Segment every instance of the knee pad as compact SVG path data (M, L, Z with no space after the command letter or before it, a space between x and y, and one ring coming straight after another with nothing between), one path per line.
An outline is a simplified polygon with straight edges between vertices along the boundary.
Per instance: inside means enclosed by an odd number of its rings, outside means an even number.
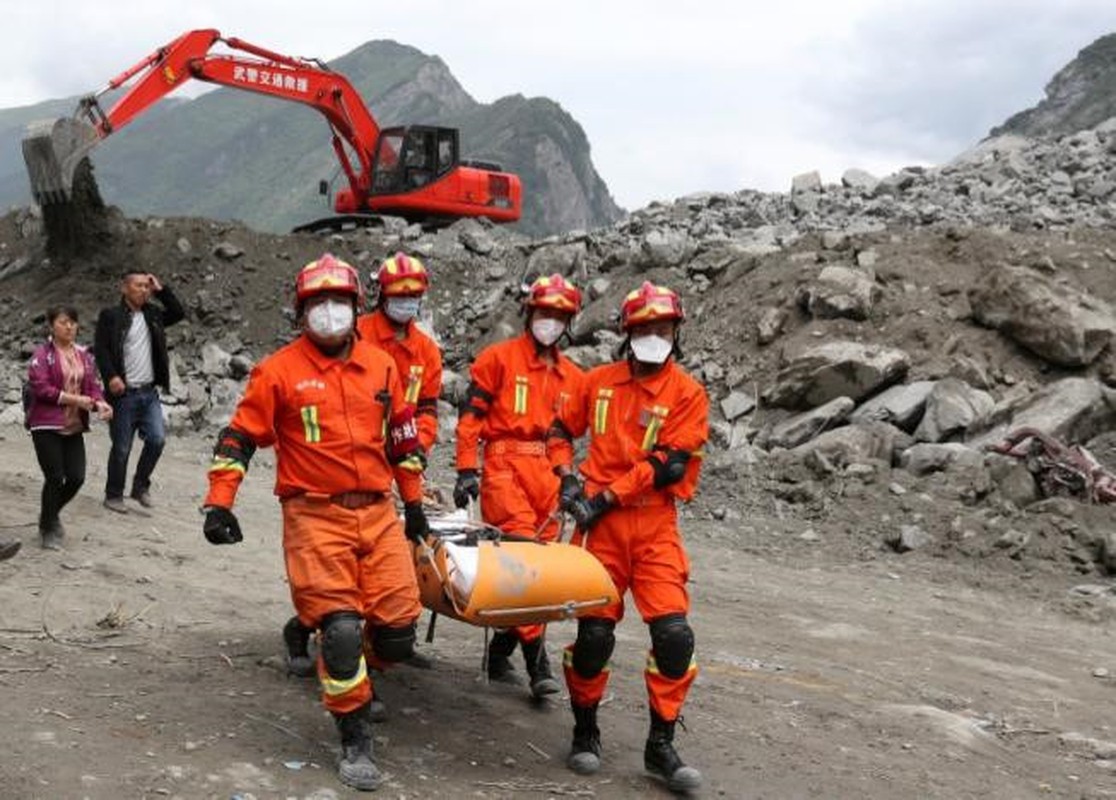
M373 627L371 631L370 640L373 651L378 658L386 662L401 662L413 655L416 638L416 627L413 623L402 627Z
M615 638L614 634L615 622L606 619L589 617L579 620L577 637L574 644L572 656L572 667L583 678L592 678L598 675L608 663L615 645Z
M695 642L693 632L687 621L685 614L670 614L650 621L650 631L652 642L652 651L659 673L671 679L681 678L689 668L693 655Z
M350 610L328 614L321 623L321 654L327 671L330 677L343 680L353 678L359 670L363 653L361 628L363 618L357 613Z

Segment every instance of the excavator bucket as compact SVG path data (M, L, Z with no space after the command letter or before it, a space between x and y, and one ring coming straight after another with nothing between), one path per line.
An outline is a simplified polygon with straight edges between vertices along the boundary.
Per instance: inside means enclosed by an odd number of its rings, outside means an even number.
M100 139L96 130L91 124L79 119L64 117L29 124L22 142L23 153L35 202L44 205L66 202L72 197L74 175L78 165L96 145Z

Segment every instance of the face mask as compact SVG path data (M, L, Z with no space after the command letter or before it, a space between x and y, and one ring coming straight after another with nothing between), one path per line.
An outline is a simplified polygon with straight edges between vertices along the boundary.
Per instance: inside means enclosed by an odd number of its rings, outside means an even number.
M531 331L533 336L537 342L545 347L549 347L558 341L564 331L566 326L564 322L555 319L541 318L537 318L532 321L531 326Z
M420 310L422 297L392 297L385 300L384 311L387 317L396 323L403 324L408 322L417 317Z
M322 338L335 338L349 333L352 329L354 318L352 304L344 301L328 300L312 307L307 313L307 325L311 332Z
M673 349L673 341L654 335L646 335L630 339L630 344L634 355L637 361L652 364L663 364L670 355Z

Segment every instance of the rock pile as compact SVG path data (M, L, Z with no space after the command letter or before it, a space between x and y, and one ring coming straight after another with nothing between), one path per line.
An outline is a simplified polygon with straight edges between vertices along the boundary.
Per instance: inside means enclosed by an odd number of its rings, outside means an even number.
M174 286L190 310L189 323L170 329L174 374L166 414L176 430L223 425L253 363L290 337L290 282L296 268L328 248L371 273L382 258L400 248L426 259L435 276L424 319L444 347L447 366L444 418L449 426L471 356L483 345L521 329L517 300L523 283L534 275L560 271L585 288L586 302L568 352L587 367L610 360L620 341L614 322L621 297L647 279L679 289L688 315L683 335L686 366L704 381L714 402L708 490L695 510L722 519L740 517L766 497L804 514L834 513L835 493L867 493L904 506L925 493L946 499L931 513L884 525L879 539L896 550L987 542L997 551L1025 553L1046 535L1070 542L1058 551L1084 569L1116 559L1091 523L1043 503L1025 466L982 450L1024 424L1070 442L1095 442L1099 457L1112 458L1105 437L1116 422L1114 335L1116 292L1116 119L1094 129L1053 140L992 139L940 169L909 168L881 179L850 169L838 185L824 185L816 172L794 178L789 194L698 194L639 210L610 228L533 240L471 219L434 233L390 218L382 226L325 237L270 235L202 220L129 220L100 255L64 266L44 260L40 227L33 209L14 212L0 222L0 351L6 359L3 420L16 420L20 376L46 302L64 297L80 304L85 319L113 296L113 274L125 260L139 260Z

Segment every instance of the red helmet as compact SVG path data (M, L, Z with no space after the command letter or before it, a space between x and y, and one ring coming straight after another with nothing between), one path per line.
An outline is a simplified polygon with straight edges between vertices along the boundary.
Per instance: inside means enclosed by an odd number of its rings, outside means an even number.
M621 307L621 329L625 331L638 324L662 320L684 320L684 314L679 296L675 291L663 286L656 286L646 280L640 288L629 293L625 298Z
M393 256L388 258L383 262L376 275L382 296L411 296L425 293L429 285L429 274L423 262L417 258L398 252Z
M325 253L316 260L308 263L301 269L296 278L296 305L299 310L307 299L328 292L348 294L357 302L358 307L363 304L363 289L357 271L352 266L329 253Z
M540 276L530 286L525 303L528 308L551 308L571 314L576 314L580 310L581 300L581 293L575 286L560 275L556 273L549 276Z

